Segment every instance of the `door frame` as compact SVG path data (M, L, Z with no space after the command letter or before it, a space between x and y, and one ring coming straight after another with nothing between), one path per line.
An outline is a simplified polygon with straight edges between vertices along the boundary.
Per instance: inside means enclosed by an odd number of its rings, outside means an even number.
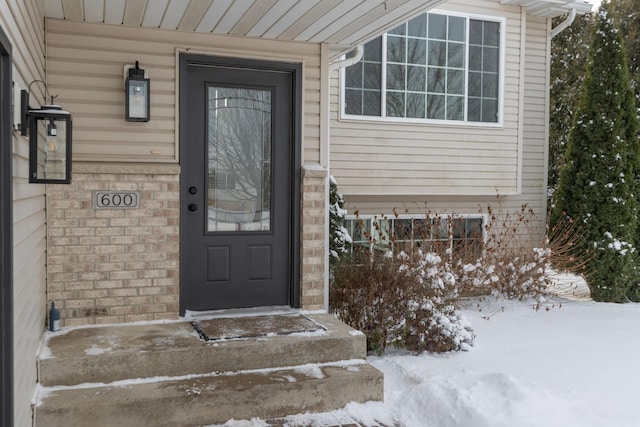
M302 122L302 63L260 60L199 54L180 53L178 74L179 82L179 129L186 129L186 114L181 114L188 111L187 84L188 67L192 65L231 67L261 71L274 71L290 73L292 84L291 117L290 165L291 171L291 191L290 198L291 214L289 256L291 261L290 265L289 280L290 291L289 305L293 308L300 308L301 258L301 223L300 219L301 211L301 157L302 142L301 138ZM186 240L183 236L183 217L185 213L181 207L180 212L180 283L185 279L183 273L188 264L185 254ZM186 167L182 163L182 159L186 159L186 132L179 132L179 148L181 168ZM187 191L186 184L182 178L181 171L180 184L180 195L182 208L182 198ZM180 316L185 315L185 308L180 297ZM180 286L180 296L184 287Z
M4 30L0 26L0 236L2 236L0 246L0 341L3 350L0 354L0 425L7 426L13 425L14 418L13 357L13 229L12 211L13 207L12 190L12 166L13 156L11 108L12 104L12 46Z

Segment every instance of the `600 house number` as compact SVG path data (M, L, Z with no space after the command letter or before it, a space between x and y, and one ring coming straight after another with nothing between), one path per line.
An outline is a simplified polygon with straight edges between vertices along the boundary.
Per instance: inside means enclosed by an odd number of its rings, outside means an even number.
M99 209L125 209L138 208L140 196L139 192L105 192L95 191L93 199L94 208Z

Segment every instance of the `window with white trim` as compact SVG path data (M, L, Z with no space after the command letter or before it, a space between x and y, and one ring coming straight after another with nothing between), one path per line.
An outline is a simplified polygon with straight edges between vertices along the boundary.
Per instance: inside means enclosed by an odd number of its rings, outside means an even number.
M501 59L502 55L501 31L502 21L436 13L426 13L414 18L366 44L362 60L344 70L343 110L346 115L357 116L412 119L411 121L441 121L498 123L500 118Z
M454 254L458 251L475 252L480 253L484 236L484 216L478 215L457 216L443 215L426 217L403 215L387 217L362 215L356 216L348 215L345 219L345 225L352 238L352 247L384 251L388 250L399 251L417 247L424 251L436 251L440 249L451 249Z

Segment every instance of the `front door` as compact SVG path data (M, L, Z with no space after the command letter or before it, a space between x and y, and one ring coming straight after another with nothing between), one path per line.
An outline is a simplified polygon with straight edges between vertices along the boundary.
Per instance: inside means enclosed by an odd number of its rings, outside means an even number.
M294 140L293 111L294 72L267 64L255 69L254 63L237 60L203 61L201 56L183 55L181 59L181 120L180 124L181 182L181 258L180 311L251 307L292 305L294 250L293 167Z

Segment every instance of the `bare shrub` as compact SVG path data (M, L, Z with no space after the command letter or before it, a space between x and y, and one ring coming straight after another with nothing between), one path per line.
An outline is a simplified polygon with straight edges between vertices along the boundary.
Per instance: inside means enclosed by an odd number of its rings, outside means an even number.
M555 269L580 275L589 276L589 263L596 254L589 250L586 237L579 221L578 222L564 213L556 221L554 225L547 227L547 238L548 246L551 251L550 263Z
M454 275L440 268L440 259L435 255L416 252L413 257L404 252L394 255L390 252L370 252L358 249L349 260L341 260L334 268L330 294L330 305L332 312L349 325L364 332L367 337L368 350L380 353L390 345L415 351L430 351L439 352L466 349L473 343L473 333L456 309L457 294Z
M330 290L330 306L332 311L345 322L367 334L369 350L381 352L390 345L418 351L424 350L438 352L464 349L473 344L473 332L458 311L459 296L492 295L512 299L535 298L539 306L548 292L548 282L545 270L551 261L585 265L584 255L573 250L581 237L580 230L571 223L555 228L549 239L535 240L540 234L541 221L527 205L523 204L516 212L506 212L501 207L495 211L490 205L480 211L487 220L484 225L469 229L464 227L464 218L453 215L443 215L427 210L423 218L410 220L410 231L406 222L392 228L391 221L400 215L394 211L392 219L385 216L374 217L368 248L355 248L351 257L340 261L333 269Z
M515 212L506 212L502 206L498 195L498 209L494 209L490 204L478 211L487 219L482 228L469 230L464 227L464 218L455 215L443 215L427 209L423 219L414 219L411 242L397 243L397 234L390 238L392 251L402 250L408 253L418 251L436 253L455 277L460 294L467 296L494 295L511 299L515 298L536 297L546 294L548 285L545 270L551 256L551 249L544 239L534 240L542 224L531 208L524 204ZM564 248L567 242L557 242L558 249ZM394 210L394 215L397 219L398 215Z
M354 328L364 332L367 337L368 350L381 352L390 344L399 344L400 331L403 327L403 319L407 309L409 290L417 285L417 279L407 270L401 270L395 260L378 253L371 254L362 250L356 250L350 258L342 259L334 265L332 282L330 290L330 308L342 320Z
M537 238L541 222L530 207L524 203L516 212L506 212L502 209L499 196L497 213L489 204L483 211L489 220L484 228L485 234L482 245L482 255L475 259L469 258L466 253L456 257L457 274L461 293L474 295L481 294L490 294L511 299L536 298L548 296L549 281L546 272L550 267L578 274L588 275L587 265L592 255L583 249L584 236L580 227L569 218L557 222L554 227L550 228L547 221L544 239Z
M535 229L541 226L541 222L530 207L524 203L516 212L504 212L498 199L499 210L495 211L491 205L479 210L489 219L484 227L484 238L480 240L482 250L477 258L469 258L467 252L451 261L456 267L461 293L470 295L487 294L513 299L522 299L526 297L539 297L547 294L548 282L545 273L551 252L544 240L536 242L532 236L537 236Z

